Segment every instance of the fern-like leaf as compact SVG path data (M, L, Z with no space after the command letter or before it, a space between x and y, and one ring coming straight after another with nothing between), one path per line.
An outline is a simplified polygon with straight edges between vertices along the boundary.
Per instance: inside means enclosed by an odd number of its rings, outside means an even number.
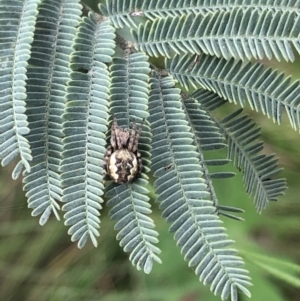
M215 122L201 106L197 98L206 98L210 96L205 94L206 90L202 95L199 93L194 93L189 97L182 99L183 107L188 123L195 139L193 144L196 146L196 150L199 156L199 162L208 191L218 214L239 220L243 220L243 219L227 212L243 212L243 209L225 206L219 206L218 198L213 185L212 178L225 178L234 176L235 174L231 172L220 172L210 173L208 167L213 165L214 166L219 165L217 166L225 165L231 161L227 159L215 159L205 160L204 150L212 150L222 148L226 146L223 136L220 132L219 128Z
M212 291L216 294L220 294L223 300L231 295L231 301L236 301L238 288L242 290L246 295L251 296L245 286L250 285L248 272L241 268L243 262L241 258L237 256L235 250L226 248L233 243L226 235L221 221L216 214L213 202L208 199L209 195L201 169L196 148L193 144L194 138L187 123L180 99L179 89L174 88L174 82L170 77L160 78L154 72L150 82L151 93L149 98L150 120L153 135L152 148L153 161L152 165L154 176L159 178L154 183L163 217L171 223L170 232L176 232L174 236L184 255L185 260L189 261L189 266L195 267L195 273L204 284L210 284ZM166 165L171 167L166 169Z
M230 10L241 8L245 10L249 9L268 12L268 11L285 13L286 12L299 14L300 2L299 0L280 1L266 0L241 0L237 1L227 0L218 1L212 0L160 0L162 1L154 0L145 1L137 0L106 0L106 3L100 5L100 9L104 15L109 16L115 27L122 27L126 26L133 27L137 27L136 16L145 16L152 20L159 18L173 17L190 14L191 13L204 15L207 13L213 13L217 11L232 11Z
M299 81L292 82L290 77L284 79L284 73L279 74L270 68L264 70L264 66L259 63L251 64L250 62L243 66L242 61L227 60L209 56L203 54L199 57L185 55L181 57L177 55L171 60L166 60L166 68L181 84L187 88L191 85L197 88L201 88L215 92L221 97L235 103L239 103L243 108L247 100L252 109L257 111L261 111L269 117L272 117L274 122L281 123L282 117L282 108L284 107L288 115L291 126L295 129L300 129L300 90Z
M33 216L41 215L39 222L43 226L47 221L52 211L59 220L58 210L60 209L58 202L61 198L62 191L60 181L59 166L61 158L62 148L62 115L65 101L64 97L66 93L65 88L70 70L68 67L72 50L71 45L76 32L76 27L79 23L81 11L81 6L78 1L68 0L51 0L47 1L43 1L39 8L39 13L36 24L36 28L32 48L32 56L29 60L27 90L27 109L26 113L28 117L30 132L28 138L32 151L33 159L31 165L31 172L25 174L24 181L24 188L27 192L26 195L28 199L28 207L34 209L32 213Z
M120 240L120 246L123 247L124 251L131 253L129 257L132 263L139 270L143 269L145 273L149 274L152 269L154 261L161 263L161 261L157 254L161 252L159 248L154 245L158 243L157 235L159 234L154 229L155 226L153 221L148 215L152 212L150 208L149 199L147 195L150 192L145 187L149 182L145 179L141 178L134 181L133 183L124 185L116 185L114 184L109 187L106 196L109 198L108 205L113 207L110 211L110 215L112 219L117 221L114 229L118 231L117 239Z
M100 226L99 211L102 207L103 183L102 167L105 151L108 111L108 95L110 83L110 77L105 63L111 62L114 51L114 30L108 22L98 23L91 12L88 17L83 18L74 42L74 51L71 56L72 67L71 79L68 83L66 99L68 100L63 117L67 120L63 124L63 132L65 136L63 140L64 148L61 165L63 193L62 202L65 202L62 209L66 212L64 216L66 226L70 226L68 233L72 235L71 240L78 241L78 247L82 249L89 237L96 248L97 244L96 237L100 235L98 230Z
M19 156L21 160L16 166L12 174L14 180L20 175L23 167L30 173L30 162L32 159L29 142L24 136L29 133L29 129L27 119L25 112L26 108L26 90L25 86L26 74L26 69L30 55L31 44L33 40L33 33L35 28L36 16L38 12L37 7L41 0L28 0L20 1L2 0L0 4L0 54L1 58L0 63L0 155L1 165L5 166Z
M299 31L300 21L300 16L293 12L289 12L283 13L279 11L275 13L266 10L261 12L257 10L240 8L229 11L218 11L212 14L207 14L204 16L200 14L195 15L193 14L156 19L140 25L137 32L133 31L133 35L136 41L138 49L146 52L152 56L163 56L170 57L172 50L179 54L186 53L207 54L228 59L232 57L238 59L262 59L266 57L271 60L273 56L280 61L282 57L287 61L294 61L294 56L292 46L300 53Z
M141 152L143 162L144 170L139 178L130 183L119 185L113 183L108 188L106 196L109 198L108 205L113 207L110 211L110 215L112 219L117 221L115 229L119 231L117 237L125 252L131 253L129 258L134 266L136 266L138 270L143 269L145 273L150 273L153 265L153 261L160 263L161 261L157 255L161 251L154 245L158 242L157 238L158 234L154 229L154 222L147 215L151 213L148 194L149 190L145 187L148 183L148 178L145 172L149 171L151 135L148 121L147 121L142 130L139 142L139 148ZM140 53L130 54L127 59L119 58L114 59L111 69L112 75L111 100L111 112L116 118L120 127L129 128L131 119L141 124L143 118L148 118L148 75L150 71L147 55Z
M245 115L239 116L242 111L242 108L223 119L220 123L227 138L228 142L228 156L237 168L243 170L243 178L246 185L246 191L250 196L253 195L256 207L259 213L265 208L270 200L277 200L278 196L283 195L284 190L287 188L285 179L272 179L280 170L277 163L278 159L273 155L267 155L258 153L263 149L263 142L254 142L260 135L259 130L249 116Z
M223 134L227 138L228 146L228 158L232 160L233 165L243 172L243 179L246 187L246 191L249 195L254 197L255 205L259 213L267 207L269 201L277 200L278 196L282 195L286 188L286 180L273 178L280 170L277 165L278 159L271 155L265 155L260 153L263 148L263 143L258 140L260 136L259 128L255 127L255 124L249 116L245 115L240 115L242 108L228 115L220 123L211 114L210 116ZM203 108L209 112L224 104L224 100L214 93L209 91L199 90L193 94Z

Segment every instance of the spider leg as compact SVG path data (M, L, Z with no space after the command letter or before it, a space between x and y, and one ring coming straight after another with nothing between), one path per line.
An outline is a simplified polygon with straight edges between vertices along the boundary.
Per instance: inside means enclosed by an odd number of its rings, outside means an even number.
M122 149L122 141L120 133L124 130L119 128L117 123L117 119L114 117L112 130L114 131L114 150L121 149ZM112 145L112 140L111 143Z
M117 149L118 147L118 142L116 137L117 137L118 126L116 118L114 116L113 121L111 128L111 134L110 145L111 145L113 149Z
M104 179L108 172L108 165L109 157L111 156L112 152L112 147L110 144L107 148L106 152L104 156L103 170L102 171L103 181L104 183Z
M134 119L133 124L133 125L130 135L129 143L128 144L127 148L130 152L133 149L135 140L136 130L136 123Z
M137 151L138 145L138 143L140 136L145 120L144 118L135 136L135 139L133 144L132 151L133 152Z
M143 167L142 163L142 159L141 154L139 150L137 150L136 156L138 163L138 168L139 166L138 171L138 173L141 174Z

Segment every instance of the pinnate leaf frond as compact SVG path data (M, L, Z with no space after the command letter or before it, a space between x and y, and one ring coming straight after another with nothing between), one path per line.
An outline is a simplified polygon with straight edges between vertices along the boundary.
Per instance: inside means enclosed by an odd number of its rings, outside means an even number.
M28 207L34 209L32 213L33 216L41 215L39 222L44 225L53 211L58 220L59 216L57 210L61 209L58 203L61 199L62 190L60 180L59 166L61 158L62 148L62 117L66 94L65 87L68 80L70 56L72 49L71 45L76 32L76 27L79 23L81 11L81 5L71 0L64 1L58 0L52 0L50 1L44 1L39 7L39 14L36 22L37 26L34 37L34 41L32 45L32 56L29 61L27 88L27 108L26 113L28 117L30 132L27 137L30 143L33 157L30 173L26 172L24 179L24 188L27 192L28 202Z
M300 129L300 90L299 81L291 82L291 77L285 78L283 73L278 74L276 70L269 68L265 70L263 65L259 63L254 64L250 62L244 65L241 61L227 60L209 56L203 54L198 57L185 55L181 57L177 55L171 60L166 60L166 68L179 83L188 89L191 85L196 88L201 88L215 92L221 97L231 102L238 103L243 107L247 101L253 110L260 111L273 119L274 122L281 123L282 117L282 109L285 108L292 128L296 129Z
M293 12L289 12L283 13L279 11L275 13L266 10L261 12L257 10L239 8L228 11L218 11L212 14L201 15L197 14L182 15L177 17L171 17L156 19L140 25L137 32L133 31L133 35L136 41L138 49L142 50L152 56L163 56L170 57L173 51L178 54L191 53L199 54L203 53L219 57L241 59L262 59L266 57L271 60L273 56L280 61L282 57L287 61L294 61L293 46L299 54L300 52L299 32L300 20L300 16Z
M106 0L105 4L100 4L100 9L104 15L109 16L115 27L122 27L126 26L131 27L137 27L138 23L135 17L138 16L144 16L152 20L159 18L173 17L187 15L191 13L204 15L207 13L213 13L217 11L229 11L241 8L245 10L247 9L256 10L260 12L268 12L269 11L273 13L279 12L284 13L286 12L299 14L300 2L299 0L278 1L268 0L237 0L239 1L225 0L220 1L212 0L160 0L162 1L154 0L145 1L137 0Z
M228 146L227 157L232 160L233 165L243 172L243 180L245 184L247 193L254 198L254 201L257 211L260 212L267 207L269 201L277 200L278 196L282 195L286 187L286 179L274 179L274 177L280 170L277 164L278 159L273 155L267 155L260 153L263 149L263 142L258 140L260 137L260 130L248 115L240 115L243 109L239 109L229 115L219 122L211 115L211 119L213 119L227 140ZM195 92L196 98L204 109L211 111L217 107L223 105L225 101L213 92L200 90ZM212 108L212 101L208 98L214 99L214 105Z
M243 209L224 206L219 206L219 202L212 180L214 178L226 178L234 176L235 174L231 172L221 172L209 173L209 166L219 166L227 164L231 161L227 159L215 159L205 160L205 151L210 150L219 149L225 147L224 138L220 131L219 127L206 111L204 106L203 108L197 98L203 98L207 101L209 101L207 91L203 90L199 92L197 91L190 96L182 99L183 107L186 117L194 137L194 144L199 157L199 162L207 187L207 189L210 195L210 199L216 208L216 213L238 220L243 220L243 219L227 212L243 212ZM217 95L210 92L212 94Z
M78 241L78 247L82 248L90 238L94 246L98 246L96 237L100 235L98 230L100 226L99 211L102 207L103 183L103 173L102 168L105 151L108 111L108 103L110 80L109 72L105 63L111 61L115 46L114 37L114 28L110 26L109 22L97 23L94 16L91 12L88 17L83 18L76 36L71 57L72 61L72 68L71 79L68 83L66 99L68 100L63 117L67 121L63 122L63 132L65 136L63 140L64 151L60 169L63 189L62 202L65 202L62 209L66 212L64 216L65 220L65 225L70 226L68 233L72 235L71 240Z
M134 266L139 270L143 269L146 274L150 273L152 269L154 261L161 263L161 259L157 256L161 252L159 248L154 245L158 243L157 235L159 234L154 229L155 226L153 220L148 216L151 212L148 194L150 192L145 187L148 183L147 179L140 178L129 184L119 185L112 184L107 190L106 197L110 198L107 204L113 207L109 212L111 219L117 221L115 227L118 232L117 239L120 240L120 245L124 250L126 252L130 252L129 258Z
M0 2L0 54L1 58L0 65L1 68L0 73L0 158L2 167L6 165L20 155L20 160L14 170L12 175L13 179L18 178L24 166L28 173L31 169L29 163L32 159L30 147L29 143L25 135L29 133L29 130L26 113L26 89L25 84L26 78L26 69L31 51L31 44L33 40L33 34L35 27L36 17L38 13L37 6L41 0L32 0L16 1L4 0Z
M222 222L217 215L215 206L209 198L209 194L199 162L199 158L193 143L194 138L186 120L179 94L180 90L174 87L174 82L170 77L160 78L154 71L150 83L150 95L149 99L150 121L153 135L152 146L152 153L153 157L152 168L157 179L154 184L160 205L163 211L162 215L171 223L170 232L175 233L174 237L180 247L185 259L189 262L189 266L194 267L196 274L203 283L211 285L211 291L222 296L223 300L230 296L232 301L237 301L238 288L250 297L250 293L245 286L250 285L248 272L242 268L243 260L237 255L235 250L227 248L233 243L227 237Z
M153 229L155 226L151 218L148 216L151 212L148 194L149 190L145 187L148 183L148 178L145 172L149 172L150 162L150 154L151 134L148 122L145 122L139 141L139 149L142 155L143 171L139 178L130 183L119 185L112 183L108 188L106 196L109 198L108 205L113 207L109 213L112 219L117 221L115 229L119 231L117 237L125 252L130 252L130 259L132 263L138 270L143 269L146 274L151 272L154 260L160 264L161 260L157 255L161 252L155 245L158 241L157 237L158 233ZM110 109L112 114L117 120L119 126L124 128L130 128L133 120L139 125L143 119L148 117L148 95L149 91L148 84L150 70L147 55L140 53L135 53L130 55L126 59L120 58L115 58L110 68L112 77L111 96L111 100Z
M226 117L220 123L228 142L228 158L230 158L235 166L243 171L243 179L246 186L246 192L251 196L253 196L257 211L260 212L265 209L269 201L277 200L278 196L283 195L284 190L287 188L285 179L272 179L280 170L277 163L278 159L273 155L275 154L269 155L261 154L260 152L263 148L263 144L261 141L257 142L255 140L260 136L259 129L248 115L240 115L242 108Z

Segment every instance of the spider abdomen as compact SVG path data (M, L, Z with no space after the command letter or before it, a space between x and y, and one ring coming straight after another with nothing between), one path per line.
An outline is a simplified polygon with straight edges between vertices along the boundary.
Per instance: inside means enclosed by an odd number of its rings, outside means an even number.
M117 183L126 183L132 181L136 176L138 172L139 167L138 165L138 161L135 154L133 152L129 151L126 149L120 149L112 153L109 159L108 168L108 172L111 178Z

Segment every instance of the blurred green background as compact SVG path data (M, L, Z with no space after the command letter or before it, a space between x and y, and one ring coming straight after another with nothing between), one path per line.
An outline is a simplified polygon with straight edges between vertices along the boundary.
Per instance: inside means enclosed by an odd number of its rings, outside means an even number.
M63 221L58 222L52 218L44 227L38 226L38 218L31 217L22 188L21 179L15 181L11 180L12 165L0 169L0 300L23 301L89 300L114 301L212 301L221 299L210 294L209 287L204 287L198 280L192 269L188 268L175 244L172 235L168 233L168 226L161 216L152 193L153 217L160 235L158 247L162 250L161 257L163 261L162 265L155 264L152 272L149 276L137 271L128 260L128 254L123 253L115 238L114 224L108 217L109 208L104 207L102 212L101 231L98 248L94 249L90 243L80 251L75 243L71 243ZM241 215L246 221L240 222L221 217L228 230L229 237L236 241L235 247L239 250L246 263L246 268L250 271L254 286L250 288L253 301L300 301L300 268L297 264L300 260L300 187L299 183L300 169L300 134L292 130L286 117L281 126L275 125L263 115L251 111L247 111L261 127L266 152L271 153L275 152L280 159L280 164L285 170L279 175L287 178L289 188L284 196L277 203L272 203L261 215L257 214L251 200L244 192L241 174L231 179L215 181L216 189L221 204L243 208L246 212ZM287 75L292 74L294 79L300 78L299 66L300 60L293 64L269 62L264 63L285 71ZM223 115L235 109L234 105L228 105L218 114ZM224 152L218 152L217 156L226 156ZM248 300L245 296L240 295L240 300ZM226 170L233 170L229 165Z

